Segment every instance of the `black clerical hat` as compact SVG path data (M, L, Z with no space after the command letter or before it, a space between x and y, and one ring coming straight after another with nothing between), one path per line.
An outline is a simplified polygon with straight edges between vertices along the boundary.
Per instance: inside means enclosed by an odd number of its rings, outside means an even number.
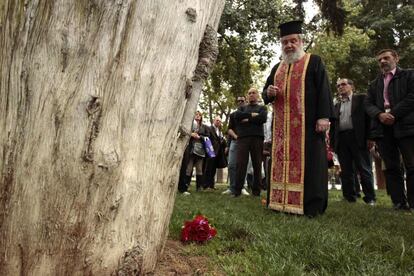
M283 23L278 26L280 30L280 37L281 37L292 34L302 34L302 25L303 21L297 20L293 20L295 21L291 21L284 23Z

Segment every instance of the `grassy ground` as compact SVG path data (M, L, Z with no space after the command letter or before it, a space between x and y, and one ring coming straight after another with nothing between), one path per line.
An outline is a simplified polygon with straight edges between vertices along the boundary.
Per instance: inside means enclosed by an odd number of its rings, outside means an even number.
M376 206L369 206L360 201L354 204L341 201L340 191L331 191L327 212L322 216L312 219L304 217L279 213L266 209L258 197L244 196L235 199L221 193L226 186L219 186L219 190L195 192L192 184L191 196L177 195L175 206L170 225L170 239L180 240L181 226L185 220L190 220L197 214L202 214L208 217L212 225L216 227L218 234L215 238L203 245L188 244L185 248L186 254L206 256L211 260L211 265L220 268L227 275L396 275L414 275L414 213L390 210L391 202L384 192L377 192L378 201Z

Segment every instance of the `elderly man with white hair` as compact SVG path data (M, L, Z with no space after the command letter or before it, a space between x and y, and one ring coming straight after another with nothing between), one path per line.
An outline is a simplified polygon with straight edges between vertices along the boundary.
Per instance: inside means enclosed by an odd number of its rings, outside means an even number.
M273 103L272 162L268 207L283 212L302 214L312 217L323 213L327 207L328 191L328 180L327 157L325 139L325 133L329 128L330 120L333 116L333 104L326 69L320 57L316 55L305 53L303 49L302 21L290 21L279 26L282 49L282 61L273 68L266 82L262 94L265 104Z

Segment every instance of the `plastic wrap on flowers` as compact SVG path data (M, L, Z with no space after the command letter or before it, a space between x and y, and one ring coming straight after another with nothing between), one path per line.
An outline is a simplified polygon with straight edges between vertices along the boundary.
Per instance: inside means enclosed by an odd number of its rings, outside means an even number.
M181 232L181 242L189 242L193 241L201 243L211 239L218 233L215 228L210 226L207 218L201 215L197 215L192 221L185 221L184 225Z

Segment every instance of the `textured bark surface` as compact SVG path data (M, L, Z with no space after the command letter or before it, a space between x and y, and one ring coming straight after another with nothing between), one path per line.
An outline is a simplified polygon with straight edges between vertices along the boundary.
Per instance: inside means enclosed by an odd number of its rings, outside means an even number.
M0 275L121 275L144 274L152 270L165 241L175 195L180 161L203 82L217 55L216 37L215 33L225 0L181 0L173 1L151 0L1 0L0 5L0 231Z

